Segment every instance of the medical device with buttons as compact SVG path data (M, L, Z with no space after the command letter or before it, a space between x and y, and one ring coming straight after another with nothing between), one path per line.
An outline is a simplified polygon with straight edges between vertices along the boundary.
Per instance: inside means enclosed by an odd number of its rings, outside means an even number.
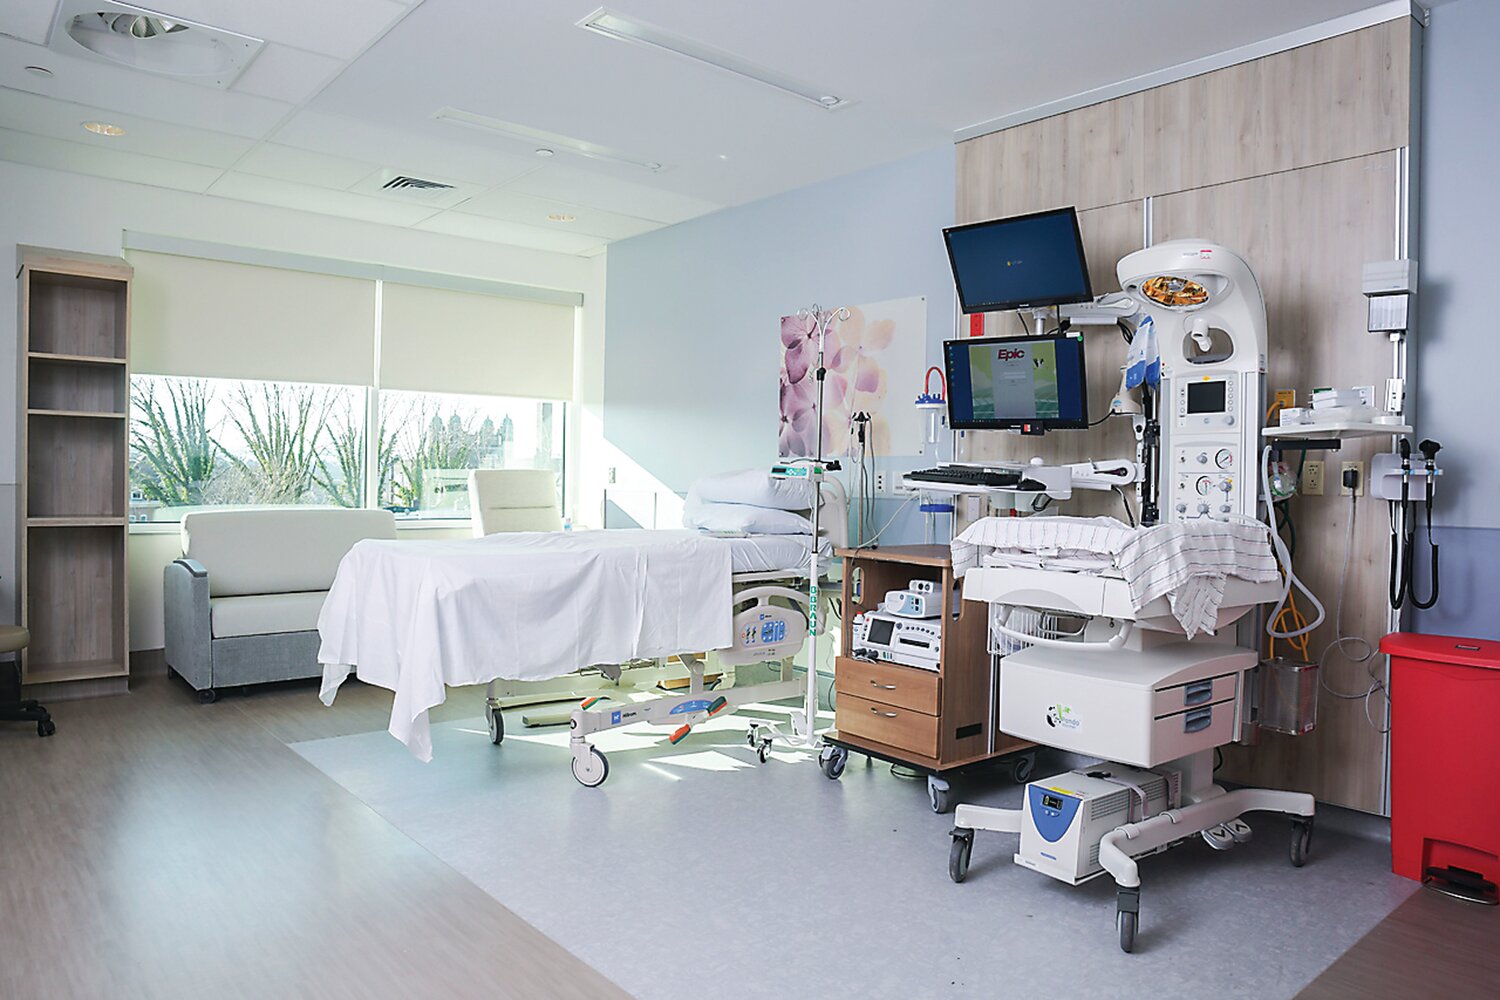
M1031 782L1026 786L1019 849L1014 858L1016 863L1070 884L1079 884L1105 872L1099 861L1099 843L1105 834L1126 823L1134 822L1181 805L1181 773L1165 767L1159 773L1115 764L1102 764L1083 770L1076 770ZM1157 847L1145 853L1155 853L1166 848Z
M1166 499L1162 509L1167 520L1255 515L1258 433L1262 422L1267 335L1264 302L1254 276L1242 258L1221 246L1180 239L1127 254L1116 267L1121 287L1141 304L1142 312L1150 316L1159 336L1162 372L1164 460L1159 479Z
M936 591L936 585L931 581L915 580L910 582L907 590L887 591L879 610L904 618L921 619L935 618L941 615L942 597Z
M933 670L938 670L941 642L941 622L933 619L916 619L898 616L884 611L869 611L856 616L852 627L851 648L856 657Z

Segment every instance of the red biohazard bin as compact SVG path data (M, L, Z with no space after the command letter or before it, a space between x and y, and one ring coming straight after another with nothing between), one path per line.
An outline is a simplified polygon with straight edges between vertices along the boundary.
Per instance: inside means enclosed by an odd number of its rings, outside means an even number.
M1381 651L1391 656L1391 811L1392 869L1397 875L1424 882L1435 881L1493 898L1495 884L1500 883L1500 642L1395 632L1382 639Z

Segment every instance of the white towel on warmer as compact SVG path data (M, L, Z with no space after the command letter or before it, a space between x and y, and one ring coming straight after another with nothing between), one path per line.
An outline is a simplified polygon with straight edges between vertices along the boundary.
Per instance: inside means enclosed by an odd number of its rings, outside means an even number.
M955 577L959 577L978 564L988 552L1028 553L1041 557L1042 565L1050 558L1085 559L1089 556L1101 556L1111 563L1136 532L1113 517L1084 518L1060 516L1044 517L987 517L974 522L951 542Z
M1191 521L1164 524L1138 531L1117 555L1117 562L1137 609L1161 596L1168 596L1173 614L1190 638L1199 631L1212 632L1224 593L1225 579L1232 575L1257 584L1277 579L1279 574L1265 524L1248 521L1224 522L1202 518Z

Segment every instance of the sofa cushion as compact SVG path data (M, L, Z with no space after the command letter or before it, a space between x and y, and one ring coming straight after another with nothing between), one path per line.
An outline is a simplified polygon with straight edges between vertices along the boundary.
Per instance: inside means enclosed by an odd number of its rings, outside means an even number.
M366 538L395 539L395 515L384 510L308 507L280 507L251 509L189 512L182 517L181 532L183 555L202 564L207 569L211 596L218 597L322 591L330 589L339 563L355 542Z
M216 639L221 638L316 630L320 611L327 595L326 591L307 592L212 598L210 602L211 636Z

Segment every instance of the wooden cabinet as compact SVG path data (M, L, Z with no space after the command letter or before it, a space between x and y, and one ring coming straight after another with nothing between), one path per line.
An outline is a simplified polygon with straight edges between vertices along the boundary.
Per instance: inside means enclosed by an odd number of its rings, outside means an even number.
M937 774L1029 748L1032 744L995 731L994 675L986 643L987 605L959 600L948 547L936 545L840 550L845 561L843 587L844 645L835 663L835 741L840 745ZM887 591L905 589L913 579L934 581L942 600L940 658L937 671L852 657L847 644L856 615L878 608Z
M30 630L30 644L22 656L23 682L29 685L122 678L128 674L126 539L128 508L128 323L131 268L124 260L21 247L19 251L20 472L18 519L22 624Z

